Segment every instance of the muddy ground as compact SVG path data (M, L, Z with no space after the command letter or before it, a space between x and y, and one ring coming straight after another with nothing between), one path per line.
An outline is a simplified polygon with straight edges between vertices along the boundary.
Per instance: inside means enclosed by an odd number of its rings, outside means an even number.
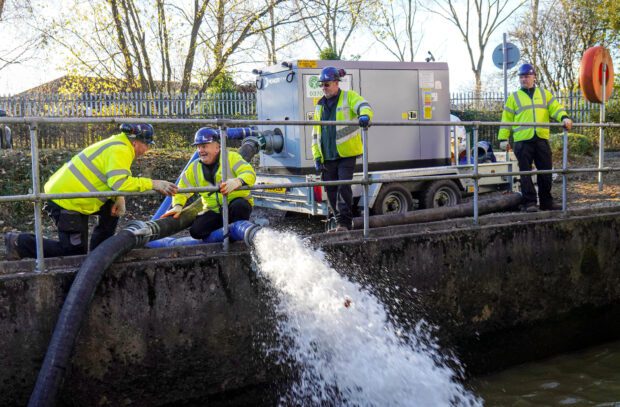
M578 208L620 205L620 170L604 174L604 183L603 190L599 192L596 173L572 174L568 176L567 202L569 208ZM252 219L269 225L279 230L288 230L302 235L306 235L323 232L325 228L324 219L307 215L255 208ZM156 178L173 179L178 168L183 166L184 154L171 155L154 153L139 159L132 170L134 174ZM11 231L33 231L33 217L30 206L0 203L0 247L0 260L5 258L4 233ZM21 162L24 171L29 171L29 156L25 153L9 155L5 153L0 158L3 162L0 168L0 175L4 178L0 183L0 195L7 195L28 193L28 190L21 190L14 185L24 182L24 176L12 172L16 162ZM152 195L147 197L127 197L128 214L120 221L119 228L132 220L148 220L159 206L161 199L159 195ZM596 168L598 164L598 157L583 156L570 158L569 168ZM605 167L620 168L620 153L615 152L606 154ZM553 183L553 195L560 203L562 195L562 177L558 175ZM44 215L44 231L46 237L55 238L55 228L48 217ZM51 168L58 167L51 158L47 157L42 159L43 169L40 174L45 178L46 163ZM66 154L56 153L58 159L70 157ZM554 163L556 168L561 168L561 160Z

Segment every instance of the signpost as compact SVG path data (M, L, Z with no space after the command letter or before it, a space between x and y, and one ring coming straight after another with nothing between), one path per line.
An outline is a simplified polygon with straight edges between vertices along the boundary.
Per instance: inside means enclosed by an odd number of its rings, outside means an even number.
M496 67L503 69L504 83L504 102L507 100L507 70L516 66L520 58L520 52L516 45L507 42L507 36L505 32L503 35L503 42L495 48L492 55L492 59Z

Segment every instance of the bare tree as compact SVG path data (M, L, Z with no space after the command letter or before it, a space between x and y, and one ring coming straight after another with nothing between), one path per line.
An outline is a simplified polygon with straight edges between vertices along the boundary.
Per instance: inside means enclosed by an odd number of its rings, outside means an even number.
M309 36L305 31L302 23L304 19L298 9L294 7L288 7L290 2L284 2L282 7L271 7L265 17L258 22L259 26L258 30L265 53L264 61L269 64L277 64L279 59L278 56L282 51L301 41ZM264 0L266 5L273 3L273 0Z
M354 31L356 30L362 21L362 12L372 7L373 2L370 0L295 0L296 6L303 18L303 25L307 34L309 36L319 52L326 49L330 49L336 54L338 58L342 58L346 45Z
M117 90L139 89L153 91L178 89L183 92L207 89L212 81L234 64L234 58L237 53L244 51L250 38L257 38L272 26L284 23L279 18L269 25L266 16L286 0L267 0L262 3L243 0L191 0L171 2L164 0L73 0L73 7L58 19L54 28L50 33L54 46L69 54L67 69L105 78L124 78Z
M499 27L523 5L528 0L465 0L464 8L460 6L461 2L454 0L430 0L432 7L428 10L445 19L456 27L466 45L469 56L472 71L475 78L475 92L479 96L481 88L481 76L486 47L491 36Z
M416 17L418 9L418 4L417 0L393 0L377 9L376 15L369 27L375 38L380 44L400 61L414 61L415 55L419 48L423 35L414 31Z
M539 24L536 33L532 34L530 30L519 27L527 27L526 22L533 18L530 13L526 13L515 31L510 34L519 42L525 60L536 61L537 79L541 85L555 92L564 89L573 89L577 86L580 60L586 49L598 43L606 43L606 32L604 22L598 18L594 10L586 4L580 1L570 0L560 0L547 3L540 13L545 24Z
M0 42L0 71L10 66L22 63L36 57L38 54L42 45L46 40L46 36L36 29L37 26L42 26L43 24L34 12L36 5L30 0L0 0L0 32L2 32L2 42ZM9 40L8 31L12 32L14 40Z

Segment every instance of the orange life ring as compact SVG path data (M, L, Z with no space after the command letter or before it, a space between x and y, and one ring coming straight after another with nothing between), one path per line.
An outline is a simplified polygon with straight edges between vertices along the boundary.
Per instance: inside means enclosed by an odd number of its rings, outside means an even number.
M609 52L604 46L594 46L585 51L581 62L579 82L581 90L586 100L596 103L603 103L603 92L602 79L603 65L607 64L606 75L605 102L609 99L613 91L614 79L613 63Z

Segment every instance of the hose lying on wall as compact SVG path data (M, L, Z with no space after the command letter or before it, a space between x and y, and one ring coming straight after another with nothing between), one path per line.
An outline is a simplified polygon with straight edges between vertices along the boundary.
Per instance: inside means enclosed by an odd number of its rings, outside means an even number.
M87 256L80 268L65 300L57 322L32 394L29 401L28 406L33 407L43 407L55 405L58 391L61 386L77 336L94 294L103 274L115 260L134 248L143 246L149 241L176 233L190 226L198 213L202 210L202 202L199 200L184 209L178 220L171 217L154 221L143 222L139 221L130 223L126 228L103 242Z
M473 202L452 206L411 211L403 214L395 214L377 215L369 217L369 227L373 228L407 224L438 221L453 218L473 216ZM496 198L492 198L479 201L479 215L495 212L513 210L517 208L521 202L522 198L521 194L517 193L509 193ZM353 229L363 229L363 218L359 217L353 219Z
M186 246L202 244L223 242L225 237L223 227L214 231L204 240L196 239L189 237L167 237L151 241L146 244L146 247L151 248L176 247L181 246ZM255 234L261 227L249 221L238 221L230 224L229 227L229 238L233 241L243 241L250 247Z

